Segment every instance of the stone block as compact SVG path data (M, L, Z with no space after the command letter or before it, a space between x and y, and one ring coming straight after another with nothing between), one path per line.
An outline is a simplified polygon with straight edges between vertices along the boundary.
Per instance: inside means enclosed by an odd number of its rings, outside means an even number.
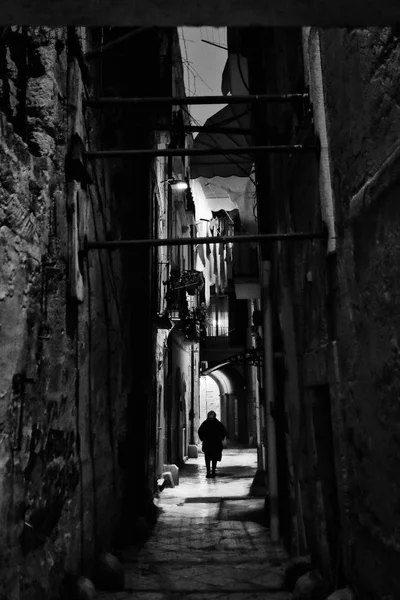
M96 593L95 587L91 581L91 580L85 577L79 577L76 583L76 600L94 600Z
M326 600L354 600L355 597L354 594L350 588L343 588L335 591L326 598Z
M311 561L309 557L305 556L301 556L297 557L294 557L287 562L285 568L285 588L293 593L297 580L302 576L315 568Z
M107 552L101 554L97 562L96 569L96 577L95 579L97 587L103 590L110 591L119 591L124 589L125 577L123 566L115 556Z
M326 585L319 571L315 569L304 574L297 581L293 593L292 600L324 600L326 591Z
M164 465L164 471L169 472L172 474L174 485L179 485L179 469L176 465L172 464L166 464L168 465ZM164 472L163 475L164 477Z
M198 449L196 445L189 445L188 448L188 458L193 458L197 459L198 457Z
M174 480L171 472L169 471L167 471L162 474L162 476L165 481L165 487L174 488L175 486Z

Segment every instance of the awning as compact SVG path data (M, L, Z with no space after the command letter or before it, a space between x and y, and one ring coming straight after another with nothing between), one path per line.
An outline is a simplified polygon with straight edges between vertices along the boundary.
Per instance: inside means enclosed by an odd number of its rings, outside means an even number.
M249 155L232 156L227 155L217 156L191 156L191 178L196 179L201 177L210 179L214 177L249 177L254 159ZM251 114L249 105L243 104L226 106L206 121L205 126L237 128L238 132L242 129L249 129L251 125ZM230 148L247 147L252 144L250 135L230 133L210 133L200 132L195 138L193 146L195 149L214 148Z

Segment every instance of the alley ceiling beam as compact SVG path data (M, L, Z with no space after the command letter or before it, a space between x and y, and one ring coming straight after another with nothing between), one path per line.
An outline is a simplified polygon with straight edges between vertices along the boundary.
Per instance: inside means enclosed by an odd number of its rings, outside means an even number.
M164 2L157 0L99 0L95 2L87 0L2 0L0 4L0 25L14 25L18 23L27 23L38 26L104 26L141 27L213 26L218 27L232 26L241 27L249 26L282 27L302 26L341 27L364 27L397 25L400 21L400 4L398 0L318 0L245 0L221 0L217 2L213 0L192 1L182 0L171 0Z
M209 244L242 243L270 241L270 242L308 240L317 239L327 239L327 234L324 232L289 232L287 233L279 233L263 234L203 237L185 238L142 239L103 241L90 241L86 240L84 244L84 251L88 251L94 249L116 249L121 247L148 246L146 247L165 246L191 246L201 244Z
M283 102L294 102L308 99L308 94L296 93L291 94L244 95L216 96L187 96L165 97L102 97L85 99L83 102L85 106L91 106L95 107L111 105L150 105L154 104L169 105L189 105L242 104L249 104L263 102L272 102L276 103Z
M306 146L304 145L269 145L267 146L254 146L226 148L207 148L203 149L191 148L163 149L154 149L102 150L84 152L87 158L107 158L118 157L122 158L132 156L148 156L152 157L167 156L184 156L241 155L246 155L258 153L282 153L287 154L317 151L319 146L313 145Z

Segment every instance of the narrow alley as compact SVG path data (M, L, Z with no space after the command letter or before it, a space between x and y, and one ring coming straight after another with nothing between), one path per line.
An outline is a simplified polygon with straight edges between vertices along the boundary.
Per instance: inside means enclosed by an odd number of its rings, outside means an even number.
M255 449L231 449L225 450L215 479L206 479L203 455L196 459L189 459L180 473L179 485L173 488L165 488L160 494L158 505L160 514L159 519L149 540L142 548L133 548L117 553L124 567L125 575L125 590L121 592L100 592L95 600L176 600L180 599L191 600L288 600L293 595L284 589L284 571L282 565L287 556L283 548L269 541L266 515L264 511L264 498L251 494L250 488L256 471L257 458Z
M63 0L72 17L55 25L0 23L0 534L0 600L290 600L400 600L400 7L392 26L350 26L343 6L343 19L326 28L308 14L281 27L267 20L261 0L212 2L148 1L158 13L121 8L117 23L78 23L73 0ZM288 11L277 2L280 19Z

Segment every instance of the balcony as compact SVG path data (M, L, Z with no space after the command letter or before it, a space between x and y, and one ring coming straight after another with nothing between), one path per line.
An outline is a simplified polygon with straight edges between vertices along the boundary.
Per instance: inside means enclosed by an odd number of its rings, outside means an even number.
M186 271L181 274L177 273L173 274L164 284L167 288L165 297L166 305L165 315L171 320L182 333L188 342L199 342L206 337L206 315L207 311L203 302L200 306L196 306L197 300L197 292L204 284L204 279L201 273L194 271ZM191 306L188 305L190 300Z

